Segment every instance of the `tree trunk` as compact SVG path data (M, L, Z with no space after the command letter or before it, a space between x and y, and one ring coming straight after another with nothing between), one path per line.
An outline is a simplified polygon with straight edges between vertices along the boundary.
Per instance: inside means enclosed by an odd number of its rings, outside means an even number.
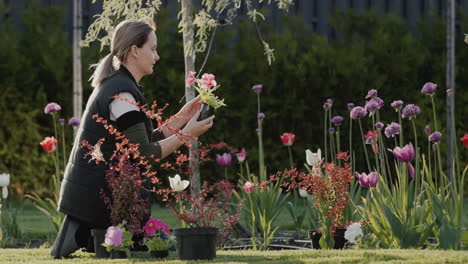
M193 25L193 18L192 14L193 6L191 0L181 0L182 14L182 19L181 23L186 23L187 27L183 32L184 54L185 70L185 78L189 73L191 71L195 71L195 55L193 49L194 38ZM200 177L199 168L198 145L198 141L194 140L191 140L190 155L191 181L191 187L194 195L198 195L200 191ZM185 87L185 97L187 102L191 100L195 97L195 92L193 86L191 87Z
M455 94L455 0L447 0L447 15L446 19L447 43L447 53L446 76L446 89L452 89ZM447 122L446 126L447 132L447 169L446 174L451 183L453 179L454 153L454 144L455 140L454 121L453 119L455 107L454 102L454 96L447 96L446 102L447 112Z
M81 118L82 112L82 86L81 63L81 53L80 44L82 32L82 0L73 0L73 57L73 116L76 117ZM76 134L77 127L75 125L74 134Z

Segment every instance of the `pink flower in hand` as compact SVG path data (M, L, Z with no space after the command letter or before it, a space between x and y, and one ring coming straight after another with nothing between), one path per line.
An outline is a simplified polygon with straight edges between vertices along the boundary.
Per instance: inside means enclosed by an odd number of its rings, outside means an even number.
M213 87L217 85L217 83L215 80L215 76L212 74L206 73L202 75L201 82L201 89L206 91Z
M250 194L254 189L255 185L251 182L248 181L244 184L243 189L244 189L246 193Z
M115 226L110 226L107 230L105 237L105 244L111 246L120 246L122 243L123 233L121 229L119 227Z
M187 77L186 82L186 87L188 87L192 86L195 80L195 73L197 72L190 71Z

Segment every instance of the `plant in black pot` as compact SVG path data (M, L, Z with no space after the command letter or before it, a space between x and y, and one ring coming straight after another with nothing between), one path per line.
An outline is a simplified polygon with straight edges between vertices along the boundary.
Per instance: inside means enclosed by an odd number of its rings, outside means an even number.
M105 237L104 243L102 244L110 254L110 259L126 258L129 254L129 249L133 244L132 238L132 234L120 225L118 226L110 226L107 230Z
M217 83L213 74L206 73L202 75L200 79L196 78L195 72L190 72L186 80L186 86L189 87L193 85L195 89L196 89L200 96L200 100L203 104L198 121L205 119L214 114L214 110L215 110L222 106L225 106L224 99L219 99L213 92L220 87Z
M167 257L169 253L168 251L174 244L174 242L166 236L170 233L169 227L162 221L151 217L143 228L145 231L146 236L145 239L145 244L148 248L151 257L158 258L163 258Z
M304 190L311 194L315 199L314 208L317 210L319 218L319 228L310 231L309 234L314 249L339 249L344 248L346 241L344 237L346 224L343 215L345 207L349 204L349 185L353 178L351 171L351 164L348 162L349 158L345 152L340 153L336 155L336 162L323 162L320 150L316 153L306 150L309 173L302 173L298 174L289 181L289 189L295 188Z
M228 209L229 203L232 199L233 184L223 180L210 186L206 181L203 185L199 194L195 195L186 191L180 191L179 184L171 179L171 186L173 189L172 196L176 202L173 208L177 215L179 220L182 220L186 228L178 228L173 230L176 237L179 258L183 260L212 259L216 257L216 250L217 246L222 244L232 231L234 225L238 222L241 208L242 202L238 205L237 210L234 214L229 214Z

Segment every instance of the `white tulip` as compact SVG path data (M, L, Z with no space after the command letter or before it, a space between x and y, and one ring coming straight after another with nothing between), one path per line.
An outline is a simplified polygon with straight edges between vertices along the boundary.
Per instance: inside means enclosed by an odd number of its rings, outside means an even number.
M308 196L308 192L304 189L299 189L299 194L302 198L306 198Z
M320 162L322 158L321 154L321 150L319 148L316 153L311 152L308 148L306 151L306 160L308 165L311 166L312 166L319 163Z
M355 243L355 238L356 240L357 236L363 236L362 228L360 223L354 223L350 225L349 225L346 230L344 236L349 242L354 243Z
M170 185L170 186L174 191L178 192L182 191L186 189L190 183L188 180L181 180L181 178L179 174L176 174L173 178L169 177Z
M1 175L0 173L0 187L5 187L9 185L10 183L10 175L6 173L2 173Z

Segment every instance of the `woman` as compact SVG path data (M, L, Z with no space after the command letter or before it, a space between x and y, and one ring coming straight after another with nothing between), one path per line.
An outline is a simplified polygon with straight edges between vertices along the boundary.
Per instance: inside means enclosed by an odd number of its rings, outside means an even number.
M135 20L127 20L118 24L113 33L111 44L111 53L99 62L91 78L94 90L88 100L67 166L64 175L64 179L62 183L58 210L66 214L52 250L51 255L56 258L67 256L80 248L87 246L90 239L90 228L107 228L110 224L109 214L99 192L105 185L105 172L108 168L106 164L102 162L98 164L84 157L88 149L79 146L84 139L91 145L96 144L100 138L105 138L100 148L102 152L104 160L108 160L114 150L115 140L102 125L92 118L94 114L107 120L126 136L131 143L138 143L140 152L144 156L154 155L154 159L164 158L183 145L183 141L171 131L181 129L182 135L198 137L212 127L214 116L201 121L197 121L201 104L199 98L193 99L184 106L170 123L158 130L153 130L151 121L133 102L145 105L146 101L143 95L143 88L137 84L143 76L152 74L154 65L160 58L156 50L157 46L157 40L154 27L144 22Z

